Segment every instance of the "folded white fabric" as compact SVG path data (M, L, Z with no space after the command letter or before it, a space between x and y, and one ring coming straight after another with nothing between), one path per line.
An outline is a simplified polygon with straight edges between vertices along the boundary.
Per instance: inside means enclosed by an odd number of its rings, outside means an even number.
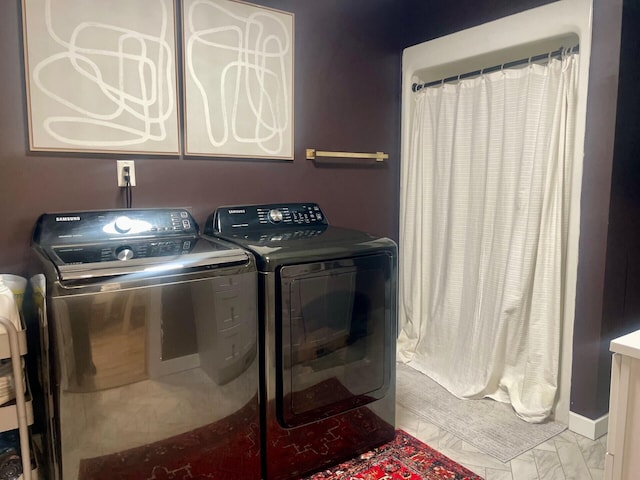
M13 370L12 361L9 359L2 359L0 362L0 406L16 398L16 388ZM24 369L24 358L21 362L22 380L26 390L26 379Z

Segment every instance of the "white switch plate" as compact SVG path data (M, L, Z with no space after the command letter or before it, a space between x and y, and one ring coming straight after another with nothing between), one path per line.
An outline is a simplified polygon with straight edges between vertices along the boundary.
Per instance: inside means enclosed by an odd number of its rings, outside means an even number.
M129 167L129 182L130 186L136 186L135 163L133 160L117 160L117 183L118 187L126 187L127 185L124 176L125 167Z

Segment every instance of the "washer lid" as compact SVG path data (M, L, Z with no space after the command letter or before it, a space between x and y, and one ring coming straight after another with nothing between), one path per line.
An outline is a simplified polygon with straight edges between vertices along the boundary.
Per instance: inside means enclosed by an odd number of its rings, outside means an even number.
M216 266L220 267L235 264L246 264L250 258L247 252L233 245L226 245L218 239L211 240L194 238L176 240L169 242L171 250L155 254L148 254L156 242L142 243L134 243L124 246L117 243L83 246L46 247L41 249L49 260L54 264L61 280L77 280L137 273L160 274ZM116 257L126 251L122 259ZM74 262L73 258L83 258ZM95 261L87 260L95 257Z

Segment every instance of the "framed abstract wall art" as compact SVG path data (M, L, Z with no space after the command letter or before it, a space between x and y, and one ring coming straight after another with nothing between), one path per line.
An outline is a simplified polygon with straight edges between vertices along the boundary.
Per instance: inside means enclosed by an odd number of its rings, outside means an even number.
M176 56L176 0L22 0L30 150L37 151L115 152L177 155L180 151Z
M182 11L185 155L293 159L293 130L294 14L233 0L182 0Z

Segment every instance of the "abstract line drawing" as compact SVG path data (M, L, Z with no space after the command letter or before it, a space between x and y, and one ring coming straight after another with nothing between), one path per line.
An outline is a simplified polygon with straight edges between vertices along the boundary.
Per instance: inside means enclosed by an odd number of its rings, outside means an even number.
M185 153L189 155L262 157L293 159L293 14L232 0L183 0L183 63L185 110Z
M29 100L30 141L32 150L93 151L139 153L178 154L180 150L177 107L175 5L173 0L146 0L105 2L101 0L22 0L25 36L25 62L27 70Z

